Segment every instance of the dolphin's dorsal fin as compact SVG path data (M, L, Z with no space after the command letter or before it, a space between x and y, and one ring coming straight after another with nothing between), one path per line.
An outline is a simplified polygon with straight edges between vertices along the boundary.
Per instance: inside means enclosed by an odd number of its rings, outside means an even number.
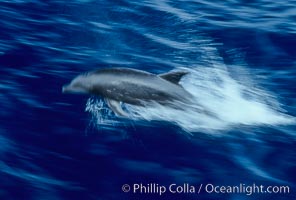
M185 71L172 71L170 72L158 75L160 77L166 80L175 84L178 84L179 83L181 78L185 75L189 73Z
M118 116L122 116L127 117L128 115L125 111L124 112L121 106L119 101L118 103L118 101L106 98L105 99L105 100L110 109Z

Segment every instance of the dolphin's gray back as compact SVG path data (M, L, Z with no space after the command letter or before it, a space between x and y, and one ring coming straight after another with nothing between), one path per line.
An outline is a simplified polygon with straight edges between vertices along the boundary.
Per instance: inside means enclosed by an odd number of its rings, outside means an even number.
M99 81L101 84L94 84L93 92L102 95L107 98L132 104L142 104L143 101L147 102L151 101L155 101L159 103L164 104L168 103L172 101L178 101L185 102L190 101L191 95L179 85L168 81L154 74L138 70L126 68L112 68L108 69L101 69L97 71L90 72L89 75L93 80L93 82ZM102 82L104 83L102 87Z

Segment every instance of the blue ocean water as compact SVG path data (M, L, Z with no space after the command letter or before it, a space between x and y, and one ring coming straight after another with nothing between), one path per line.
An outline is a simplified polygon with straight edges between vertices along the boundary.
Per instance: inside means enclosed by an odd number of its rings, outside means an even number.
M296 199L296 131L295 127L296 105L296 1L244 0L210 1L176 0L129 1L81 0L70 1L15 0L1 0L0 5L0 121L0 199L52 200L63 199L207 199ZM213 119L191 110L179 111L163 107L139 108L126 105L128 110L138 113L127 119L117 118L99 97L61 94L62 86L83 72L106 67L128 67L148 71L155 74L164 73L174 69L185 69L191 72L181 80L182 86L194 96L199 104L217 116ZM289 186L290 193L256 194L207 193L203 187L200 194L175 194L167 192L161 196L157 193L123 192L122 185L153 184L168 186L173 183L180 185L187 183L196 187L209 184L231 186L240 185Z

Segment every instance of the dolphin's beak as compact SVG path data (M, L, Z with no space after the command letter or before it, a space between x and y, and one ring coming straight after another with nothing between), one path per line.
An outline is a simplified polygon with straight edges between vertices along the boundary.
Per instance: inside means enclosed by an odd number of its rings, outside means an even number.
M69 92L69 85L64 85L62 88L62 93L66 93Z
M87 89L86 91L85 89L80 87L74 86L71 84L67 84L69 85L64 85L62 88L62 93L75 93L80 94L87 93Z

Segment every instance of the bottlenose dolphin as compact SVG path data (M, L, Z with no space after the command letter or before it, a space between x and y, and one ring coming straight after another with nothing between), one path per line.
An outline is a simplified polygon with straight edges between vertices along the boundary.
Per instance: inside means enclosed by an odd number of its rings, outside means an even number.
M120 102L135 105L143 106L154 102L162 105L169 106L174 108L181 109L184 104L192 103L193 96L182 87L179 82L182 77L189 72L183 71L173 71L166 73L157 75L145 71L128 68L104 68L82 74L73 79L70 84L63 86L62 93L83 93L92 94L104 97L107 104L114 112L117 116L128 116L126 112L121 108Z

